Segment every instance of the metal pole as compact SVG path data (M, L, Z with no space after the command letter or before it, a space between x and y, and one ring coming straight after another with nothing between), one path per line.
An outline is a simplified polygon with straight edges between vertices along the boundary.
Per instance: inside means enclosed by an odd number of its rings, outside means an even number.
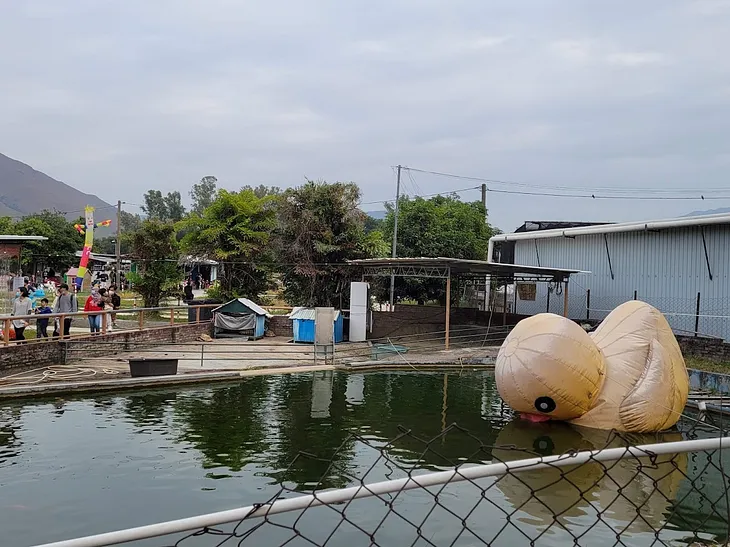
M586 294L586 320L590 320L590 289L587 289Z
M503 322L503 326L506 326L507 320L507 284L506 281L503 287L504 292L503 297L503 318L502 316Z
M697 294L696 304L696 308L694 336L697 337L698 335L699 328L700 306L700 297L701 295L699 291Z
M568 280L567 277L564 283L564 314L563 312L564 317L568 317L569 298L568 285Z
M547 298L546 309L546 313L549 313L550 311L550 298L551 288L550 283L548 283L547 288Z
M117 291L122 291L121 284L121 220L122 204L121 200L118 200L117 207L116 239L115 251L116 253L116 281Z
M400 189L401 173L402 165L397 165L397 178L396 195L394 211L394 223L392 249L392 258L397 258L397 243L398 225L399 209ZM394 301L394 292L395 274L391 272L390 294L389 301L390 311L393 311Z
M488 274L485 278L484 305L484 311L486 312L489 307L489 292L491 284L490 276ZM489 222L488 221L487 210L487 188L486 184L481 184L481 192L482 202L485 212L485 223ZM490 262L492 261L492 256L487 256L487 261Z
M449 267L448 271L446 285L446 299L445 322L445 349L448 350L450 342L450 321L451 299L451 272Z
M637 296L638 296L637 290L634 290L634 293L633 300L637 300Z

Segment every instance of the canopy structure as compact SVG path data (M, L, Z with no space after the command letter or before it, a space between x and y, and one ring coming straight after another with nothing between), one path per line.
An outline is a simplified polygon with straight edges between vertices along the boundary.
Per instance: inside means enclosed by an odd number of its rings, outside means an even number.
M567 316L568 306L568 282L571 275L589 273L581 270L497 263L485 261L440 257L434 258L425 257L421 258L385 258L365 259L349 261L349 264L363 268L363 278L380 276L387 277L424 277L446 279L445 348L449 348L450 317L451 307L451 281L453 277L485 280L488 285L493 280L504 285L520 281L555 283L563 283L564 307L564 315ZM503 311L506 318L506 305Z

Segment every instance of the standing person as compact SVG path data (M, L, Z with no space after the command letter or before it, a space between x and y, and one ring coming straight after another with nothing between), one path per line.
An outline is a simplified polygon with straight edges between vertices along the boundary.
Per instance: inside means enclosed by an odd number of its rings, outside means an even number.
M103 304L98 290L97 290L95 286L92 289L90 294L85 303L83 310L85 312L98 312L103 311ZM97 314L92 315L88 315L88 319L91 333L96 334L100 332L101 322L101 316Z
M106 288L102 287L99 291L100 299L99 306L106 312L108 312L113 309L111 301L111 296ZM110 313L106 313L99 317L101 319L100 326L102 329L102 334L106 334L112 330L111 315ZM104 324L106 322L106 328L104 331ZM106 321L103 320L104 315L106 317Z
M121 307L121 298L117 291L117 287L116 284L112 284L108 292L109 294L113 310L119 310ZM112 326L113 328L117 328L116 318L117 316L116 312L111 314Z
M48 328L49 318L39 318L36 323L36 338L48 338L47 328ZM48 305L49 303L47 297L40 300L40 305L36 308L35 313L44 315L52 313L52 309Z
M62 283L59 287L57 300L53 308L54 313L76 313L78 310L78 305L76 295L70 292L67 283ZM71 317L65 317L61 328L63 337L68 336L73 318ZM54 332L54 337L58 334Z
M18 316L30 315L32 312L32 303L29 297L27 289L24 286L19 289L20 296L13 302L11 315ZM24 331L29 324L28 319L19 319L13 320L13 324L16 335L16 341L21 342L25 340Z
M193 291L192 282L191 280L188 280L185 285L184 288L184 300L189 303L193 301L194 299L194 295Z

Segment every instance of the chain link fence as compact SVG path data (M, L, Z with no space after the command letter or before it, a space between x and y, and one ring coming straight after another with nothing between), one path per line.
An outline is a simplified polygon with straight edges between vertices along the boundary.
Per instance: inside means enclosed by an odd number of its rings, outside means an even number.
M235 510L54 544L58 547L92 547L134 540L137 546L211 547L216 546L410 546L623 545L724 545L730 536L729 463L726 446L730 446L721 415L686 416L673 431L648 435L629 434L572 427L562 423L533 424L518 420L506 421L494 444L485 444L479 433L452 424L430 439L405 430L385 444L363 435L350 435L333 454L324 457L301 452L278 478L275 494L259 504ZM339 463L350 459L337 457L338 453L357 451L369 464L358 471ZM291 482L303 472L314 479L306 484ZM417 449L418 457L402 458ZM501 406L505 421L511 414ZM457 437L458 455L452 449Z

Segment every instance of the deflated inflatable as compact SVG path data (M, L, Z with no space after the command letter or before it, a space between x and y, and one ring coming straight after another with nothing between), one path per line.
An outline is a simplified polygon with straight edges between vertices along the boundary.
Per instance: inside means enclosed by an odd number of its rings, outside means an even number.
M614 309L591 336L571 320L552 314L540 314L521 321L506 338L498 354L495 371L497 387L502 398L515 410L531 421L563 420L586 427L633 432L652 432L664 430L674 425L680 417L688 398L689 380L681 351L669 325L661 312L641 301L630 301Z

